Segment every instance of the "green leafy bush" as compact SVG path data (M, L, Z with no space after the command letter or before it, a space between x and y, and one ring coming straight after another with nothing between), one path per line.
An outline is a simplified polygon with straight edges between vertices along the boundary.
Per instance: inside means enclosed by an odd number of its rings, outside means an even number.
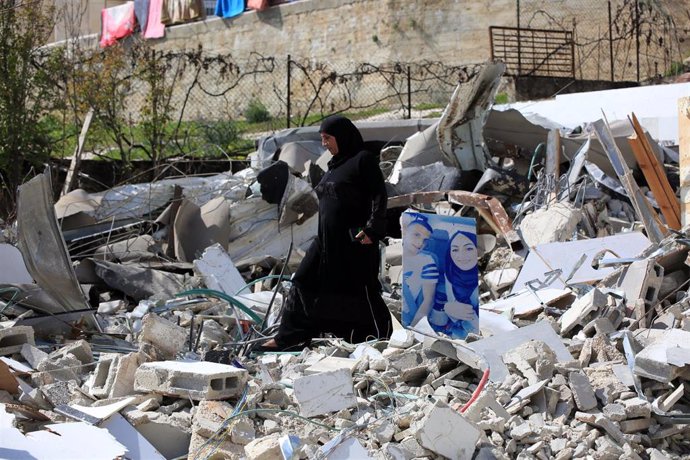
M270 113L266 107L261 101L254 99L249 104L245 111L245 115L246 119L249 123L257 123L269 121L271 117Z

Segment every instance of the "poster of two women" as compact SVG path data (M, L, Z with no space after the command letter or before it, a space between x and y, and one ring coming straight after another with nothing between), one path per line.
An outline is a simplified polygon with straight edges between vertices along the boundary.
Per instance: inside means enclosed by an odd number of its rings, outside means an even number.
M405 327L413 327L425 318L433 330L456 339L464 339L468 333L479 333L478 310L478 257L476 227L476 220L469 218L406 211L402 214L401 223L403 251L402 294L403 299L402 322Z

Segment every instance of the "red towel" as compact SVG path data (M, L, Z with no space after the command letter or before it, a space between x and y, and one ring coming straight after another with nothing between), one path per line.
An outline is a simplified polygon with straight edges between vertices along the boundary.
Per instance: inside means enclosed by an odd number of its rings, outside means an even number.
M102 9L102 34L100 42L100 47L105 47L113 45L119 39L127 36L133 33L135 24L135 20L134 5L133 1L129 1L125 4L109 8Z

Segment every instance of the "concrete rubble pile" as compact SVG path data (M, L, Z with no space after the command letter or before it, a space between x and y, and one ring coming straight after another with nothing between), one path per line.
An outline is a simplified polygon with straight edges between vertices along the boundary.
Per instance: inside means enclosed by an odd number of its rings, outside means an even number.
M202 178L189 177L123 186L95 194L76 189L53 203L49 175L38 176L20 187L16 224L2 228L0 286L0 458L141 459L377 459L608 458L675 459L690 455L690 400L684 389L690 378L690 239L680 212L678 149L663 146L633 118L625 123L594 121L573 132L532 122L515 109L490 109L504 66L490 63L471 81L459 86L440 120L358 123L368 145L381 151L382 167L388 179L390 230L380 277L393 318L400 321L402 248L397 218L409 207L428 212L476 217L480 254L480 334L454 341L421 326L407 329L398 324L390 340L354 344L329 336L298 352L257 353L251 347L275 333L290 275L316 232L317 199L310 186L321 176L327 159L315 128L289 130L262 138L247 170Z

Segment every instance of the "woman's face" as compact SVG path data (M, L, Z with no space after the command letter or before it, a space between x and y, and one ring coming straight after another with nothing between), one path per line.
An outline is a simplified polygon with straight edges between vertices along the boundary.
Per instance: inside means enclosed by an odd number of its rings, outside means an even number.
M337 141L335 137L326 133L321 133L322 146L324 146L334 157L339 152L338 148Z
M424 226L414 223L407 226L404 238L404 249L411 254L418 254L423 248L427 239L430 237L430 232Z
M469 238L459 233L452 241L450 249L450 256L456 266L462 270L468 270L472 268L477 264L478 256L477 248Z

